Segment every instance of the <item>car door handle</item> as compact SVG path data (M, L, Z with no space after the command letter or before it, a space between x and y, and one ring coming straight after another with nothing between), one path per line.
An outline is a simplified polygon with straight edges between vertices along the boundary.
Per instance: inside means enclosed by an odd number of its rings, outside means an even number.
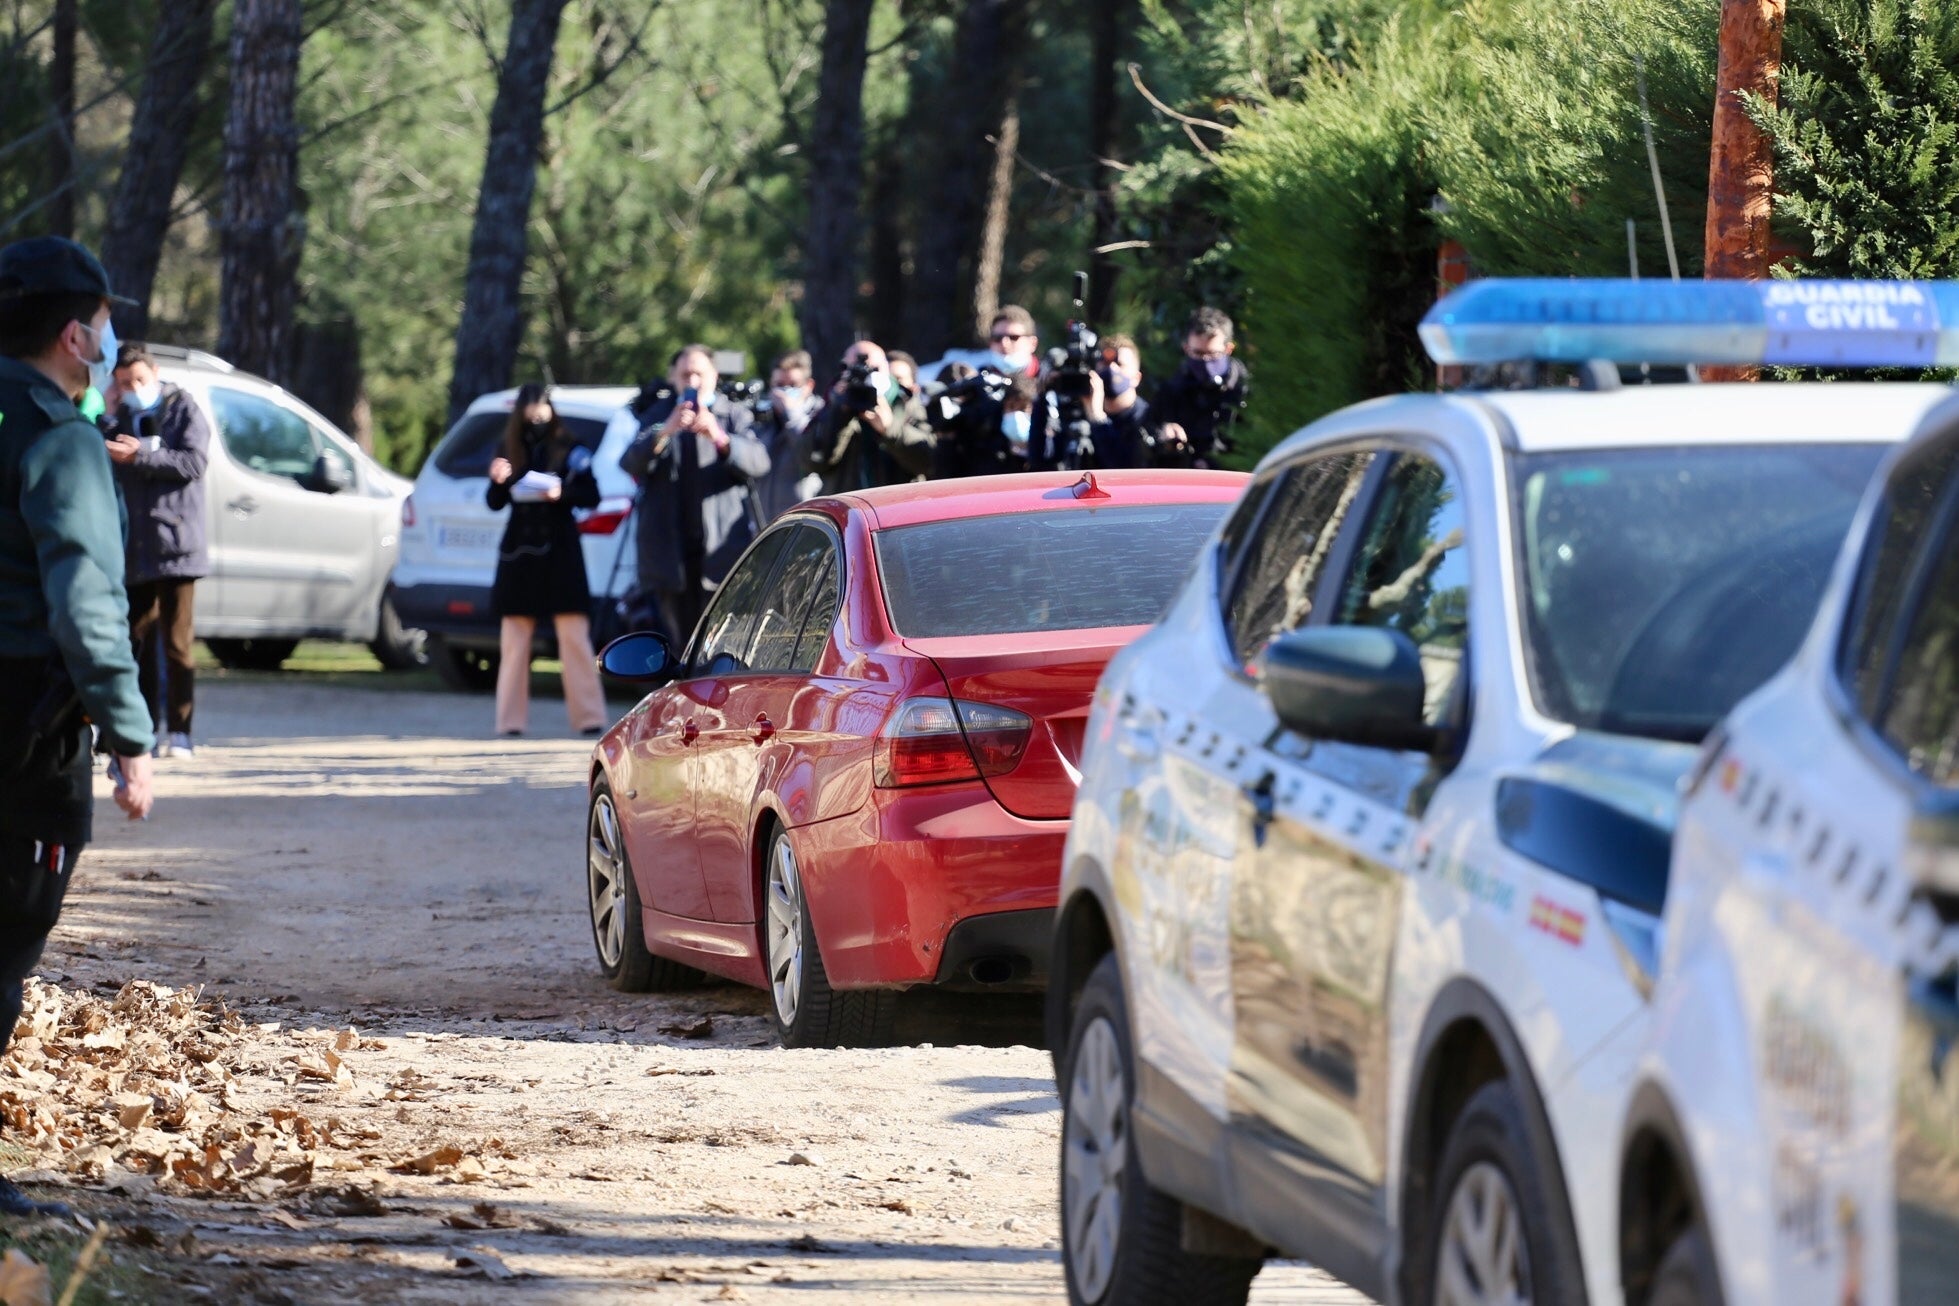
M761 745L774 736L776 728L765 714L759 714L756 719L754 727L754 741L757 745Z
M249 516L255 513L259 506L256 500L248 495L229 501L226 506L230 511L240 516Z
M690 745L698 738L700 731L698 724L690 718L682 727L680 733L683 743Z

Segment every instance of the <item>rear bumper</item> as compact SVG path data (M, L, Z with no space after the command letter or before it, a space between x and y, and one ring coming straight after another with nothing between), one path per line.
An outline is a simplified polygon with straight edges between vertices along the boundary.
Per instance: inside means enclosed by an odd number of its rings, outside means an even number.
M1049 932L1056 903L1067 821L1030 821L1009 814L977 783L908 790L876 790L859 812L792 832L811 913L829 981L839 988L892 987L941 983L961 988L1037 990L1046 983Z
M396 611L403 625L440 635L461 646L497 647L500 622L491 607L491 591L488 586L453 584L427 584L404 586L397 584L393 592Z

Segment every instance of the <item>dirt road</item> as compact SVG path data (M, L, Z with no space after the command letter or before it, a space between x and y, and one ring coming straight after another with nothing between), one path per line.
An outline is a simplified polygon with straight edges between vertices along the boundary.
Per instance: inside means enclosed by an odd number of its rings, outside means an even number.
M596 980L579 878L587 740L490 741L486 700L287 683L212 683L200 693L198 758L163 764L156 818L130 826L106 809L45 970L58 985L107 994L131 978L203 990L237 1008L219 1105L305 1156L306 1169L275 1181L261 1161L230 1155L236 1176L200 1196L183 1188L224 1168L156 1162L163 1184L125 1177L133 1152L100 1168L131 1195L121 1221L151 1221L162 1243L185 1250L168 1296L274 1301L611 1302L654 1292L667 1300L867 1303L1061 1300L1054 1171L1059 1111L1030 1010L921 1003L906 1018L911 1045L875 1051L786 1051L774 1047L758 993L726 986L670 998L614 995ZM1306 1266L1273 1265L1257 1281L1255 1302L1324 1303L1362 1301ZM535 713L548 726L562 710L548 702Z

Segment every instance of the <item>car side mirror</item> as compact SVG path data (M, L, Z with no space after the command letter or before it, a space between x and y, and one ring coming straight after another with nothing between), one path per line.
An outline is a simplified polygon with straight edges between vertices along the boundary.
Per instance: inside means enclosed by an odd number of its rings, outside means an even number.
M342 492L352 487L354 483L353 469L345 463L322 454L316 458L309 488L321 493L334 494Z
M679 669L677 660L666 638L659 633L642 631L625 634L608 643L598 656L598 668L602 674L629 683L660 685L672 680Z
M1306 628L1282 634L1268 645L1261 658L1262 686L1282 725L1303 737L1402 750L1432 751L1437 746L1437 731L1424 721L1425 679L1416 645L1403 632L1383 627L1335 626Z

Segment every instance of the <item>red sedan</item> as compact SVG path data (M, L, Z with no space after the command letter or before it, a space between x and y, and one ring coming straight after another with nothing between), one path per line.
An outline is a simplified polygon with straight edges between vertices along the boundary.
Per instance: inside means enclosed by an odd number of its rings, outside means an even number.
M1107 471L1088 476L1048 473L920 483L810 501L778 520L754 542L711 600L685 652L675 657L660 637L641 633L615 641L600 659L608 674L657 686L598 743L590 779L588 890L595 945L607 981L629 992L682 985L705 971L770 990L780 1038L789 1046L862 1045L887 1038L897 990L917 984L1028 989L1044 984L1048 938L1090 698L1108 659L1158 617L1247 478L1219 471Z

